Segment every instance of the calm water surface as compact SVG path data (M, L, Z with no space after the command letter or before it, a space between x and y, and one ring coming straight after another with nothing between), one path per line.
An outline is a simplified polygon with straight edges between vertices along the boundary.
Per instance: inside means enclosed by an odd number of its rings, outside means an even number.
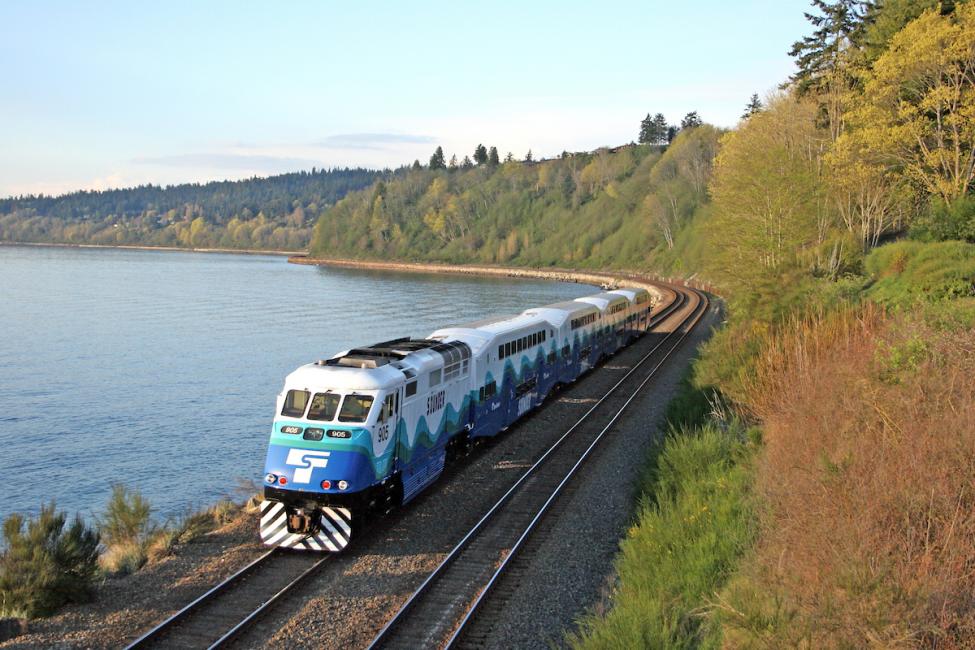
M240 479L260 481L275 397L287 373L298 366L352 347L404 335L423 336L442 326L594 293L591 286L536 281L369 272L288 265L284 257L173 252L0 246L0 474L6 481L0 513L36 512L42 502L54 499L60 508L89 515L101 511L114 481L140 488L163 518L235 493Z

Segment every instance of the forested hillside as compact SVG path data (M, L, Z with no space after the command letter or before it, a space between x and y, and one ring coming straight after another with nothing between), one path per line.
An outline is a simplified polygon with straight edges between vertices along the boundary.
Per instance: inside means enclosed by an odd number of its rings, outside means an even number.
M376 178L390 173L363 169L313 170L309 172L298 172L263 178L161 187L150 185L128 189L77 192L57 197L31 196L0 199L0 241L59 243L119 244L195 247L253 248L302 250L308 245L313 224L322 212L349 192L371 185Z
M488 161L469 169L414 169L364 191L350 194L320 218L310 252L312 256L377 258L541 265L647 268L650 253L656 249L662 259L670 258L680 233L706 200L708 179L721 132L708 124L682 129L668 148L650 144L630 145L587 153L564 154L558 159L537 162L515 161L493 164Z

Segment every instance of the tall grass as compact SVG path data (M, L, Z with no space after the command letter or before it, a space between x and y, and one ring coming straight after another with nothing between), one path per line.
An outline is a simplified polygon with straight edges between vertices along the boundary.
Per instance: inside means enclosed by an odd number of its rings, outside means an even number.
M610 610L604 615L592 614L581 621L579 633L569 639L575 648L677 648L719 644L720 634L709 622L707 604L714 592L723 584L754 535L748 495L751 480L748 460L750 449L744 427L738 424L725 428L710 424L691 429L674 429L652 455L652 462L645 478L636 521L623 541L616 565L619 581Z
M775 647L970 647L975 637L975 573L975 413L975 332L935 330L915 316L892 316L867 306L793 323L764 350L746 399L764 423L765 448L757 466L756 491L764 503L761 540L753 557L722 596L721 619L727 645Z

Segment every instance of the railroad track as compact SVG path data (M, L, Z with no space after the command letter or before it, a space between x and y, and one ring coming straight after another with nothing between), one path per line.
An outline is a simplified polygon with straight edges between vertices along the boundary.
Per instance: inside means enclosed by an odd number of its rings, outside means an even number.
M281 549L271 549L199 597L143 635L127 647L131 649L156 647L177 648L217 648L227 645L271 607L320 570L333 556Z
M417 589L373 639L370 648L453 648L462 640L470 624L534 531L550 511L557 498L573 483L573 477L614 424L704 315L710 303L704 294L692 290L689 294L678 292L684 298L668 315L680 308L686 300L694 301L686 316L643 357L595 404L523 474L477 524L473 527ZM467 645L479 645L480 638L463 639Z
M283 549L271 549L209 590L138 638L127 647L131 649L156 647L177 648L217 648L229 645L272 608L284 600L319 571L335 554L321 555ZM645 356L595 405L579 420L540 458L540 464L663 344L666 338ZM688 298L685 292L673 291L674 299L652 316L651 328L665 321L686 304ZM533 471L534 467L511 488L502 501L518 488ZM493 516L496 505L485 518ZM465 544L471 533L460 543Z

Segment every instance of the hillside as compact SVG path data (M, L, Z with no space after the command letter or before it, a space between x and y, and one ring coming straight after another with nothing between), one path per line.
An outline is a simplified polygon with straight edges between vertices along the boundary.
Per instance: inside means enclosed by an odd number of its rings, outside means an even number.
M309 172L297 172L263 178L161 187L150 185L127 189L77 192L56 197L29 196L0 199L0 241L54 243L122 244L198 247L304 249L310 240L312 225L322 212L349 192L369 186L379 177L390 173L364 169L313 170Z
M322 257L387 258L431 261L497 263L523 265L616 268L648 268L648 253L656 250L661 260L675 258L676 237L706 199L707 181L721 132L705 124L681 132L666 150L654 145L632 145L586 153L564 154L558 159L535 162L508 161L494 166L488 162L468 170L414 169L344 198L322 216L316 227L309 254Z

